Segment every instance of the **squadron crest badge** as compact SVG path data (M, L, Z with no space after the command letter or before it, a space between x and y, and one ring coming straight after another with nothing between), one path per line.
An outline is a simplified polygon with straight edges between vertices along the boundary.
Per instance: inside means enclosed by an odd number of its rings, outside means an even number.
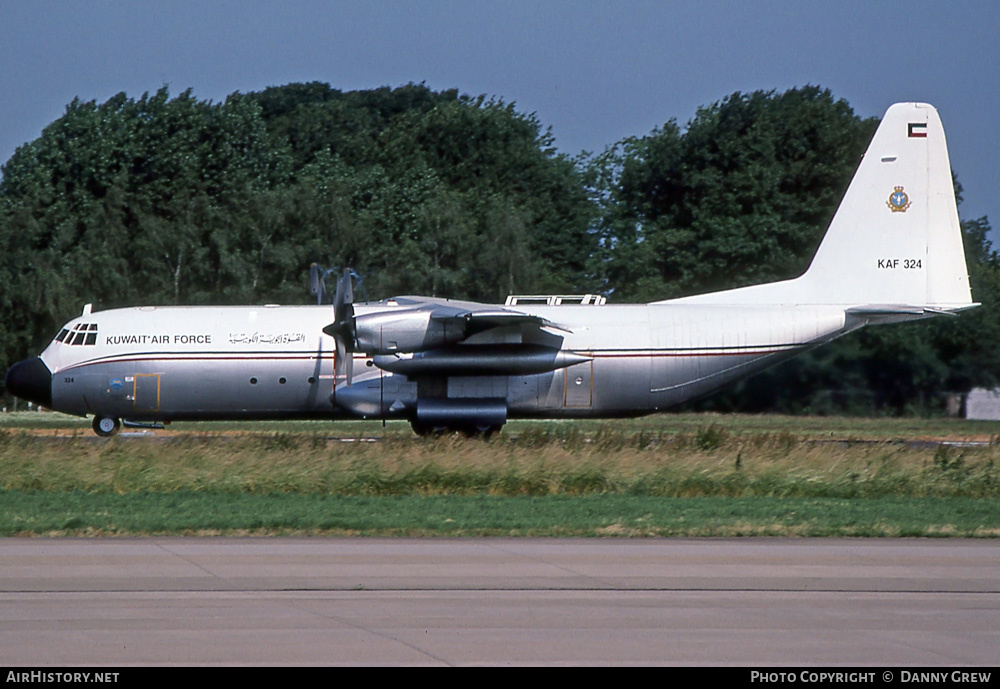
M904 186L895 186L886 203L892 212L905 212L911 204L908 196L904 191Z

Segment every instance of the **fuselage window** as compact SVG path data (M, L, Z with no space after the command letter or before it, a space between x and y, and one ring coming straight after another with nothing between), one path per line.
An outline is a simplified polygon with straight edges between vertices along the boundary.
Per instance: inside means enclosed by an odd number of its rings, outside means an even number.
M89 332L86 336L85 345L96 345L97 332Z
M58 342L63 342L66 337L70 332L64 327L60 332L55 339Z
M74 339L72 343L74 345L78 345L82 344L86 336L84 332L76 332Z

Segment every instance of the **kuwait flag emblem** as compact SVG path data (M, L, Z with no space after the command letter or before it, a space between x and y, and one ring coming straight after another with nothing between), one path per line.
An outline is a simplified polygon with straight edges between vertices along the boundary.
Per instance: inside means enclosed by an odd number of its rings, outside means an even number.
M908 123L908 138L927 138L927 123L912 123Z

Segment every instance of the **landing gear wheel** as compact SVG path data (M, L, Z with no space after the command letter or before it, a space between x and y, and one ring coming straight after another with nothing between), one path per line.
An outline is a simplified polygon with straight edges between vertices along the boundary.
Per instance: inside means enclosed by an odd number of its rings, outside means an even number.
M503 425L486 425L484 426L478 426L477 431L482 439L489 439L500 433Z
M410 423L415 434L422 437L438 437L446 435L460 434L466 437L488 439L500 431L503 426L484 423L455 424L449 425L441 423L429 423L414 420Z
M101 437L110 437L116 435L120 430L121 424L118 418L99 416L95 416L92 425L94 432Z
M490 438L501 430L501 425L483 424L473 424L455 429L459 431L465 436L471 438L481 438L485 440Z
M440 436L448 432L450 429L445 426L423 422L413 421L411 423L411 427L415 434L421 437Z

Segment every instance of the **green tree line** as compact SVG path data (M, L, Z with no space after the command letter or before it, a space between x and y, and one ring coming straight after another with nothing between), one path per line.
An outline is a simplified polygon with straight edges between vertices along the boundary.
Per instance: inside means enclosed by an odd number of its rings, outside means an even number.
M75 100L38 138L19 147L2 168L0 184L0 296L0 368L37 351L88 301L98 309L139 304L306 303L308 264L354 267L372 298L410 293L495 301L512 292L604 292L615 302L658 299L796 276L805 269L877 125L819 87L733 95L703 108L684 127L672 120L646 135L618 142L599 154L571 158L556 150L553 137L535 115L520 113L512 103L416 85L345 92L314 82L233 94L220 103L197 100L189 90L172 97L166 88L136 99L121 93L104 103ZM868 330L751 380L716 399L718 408L834 411L855 406L858 398L874 411L903 412L930 394L995 383L1000 363L989 345L1000 333L994 308L1000 292L1000 263L989 242L986 218L963 223L975 298L987 305L958 319ZM851 390L845 401L816 391Z

